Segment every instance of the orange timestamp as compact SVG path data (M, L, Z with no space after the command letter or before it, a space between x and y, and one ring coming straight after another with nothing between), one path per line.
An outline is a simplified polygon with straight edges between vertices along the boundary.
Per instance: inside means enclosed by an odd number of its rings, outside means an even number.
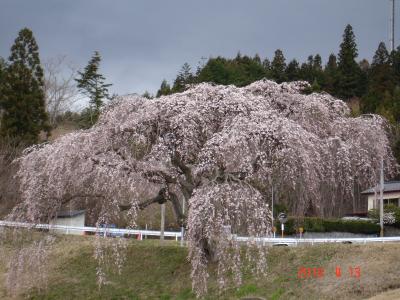
M323 278L324 277L326 273L324 268L320 267L303 267L303 266L298 268L297 277L299 279L321 278ZM342 269L342 267L338 266L336 266L335 271L335 275L338 279L339 278L343 276L346 276L354 278L360 278L361 276L361 267L359 266L350 266L346 269Z

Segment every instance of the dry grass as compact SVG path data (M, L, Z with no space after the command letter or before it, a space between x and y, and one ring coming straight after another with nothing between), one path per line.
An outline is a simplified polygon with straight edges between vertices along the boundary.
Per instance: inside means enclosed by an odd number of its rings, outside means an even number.
M400 244L376 244L372 245L342 245L330 246L324 254L323 252L319 255L323 255L331 250L331 258L324 264L325 276L321 280L317 279L312 279L305 283L304 287L315 292L318 291L327 299L361 299L372 296L387 290L400 287L399 277L400 277ZM360 267L361 273L360 278L351 277L349 268L353 268ZM336 275L336 267L340 267L342 271L342 275L339 279Z
M396 300L400 299L400 289L396 289L394 290L390 290L388 291L373 297L367 299L370 300Z
M269 259L269 272L266 278L257 278L249 272L245 272L243 285L239 289L233 288L219 295L215 283L215 273L210 276L210 292L206 299L239 299L247 296L258 296L267 299L365 299L392 289L400 288L399 278L400 274L400 244L387 244L359 245L325 245L296 247L298 248L278 247L270 248ZM19 297L33 299L195 299L191 291L190 266L186 258L187 253L185 248L181 248L173 242L167 242L161 246L158 241L132 241L129 247L127 263L121 276L110 274L106 287L99 290L96 284L95 270L96 264L93 258L93 237L59 236L50 257L49 263L50 273L49 285L46 291L29 290L22 293ZM0 299L8 299L3 282L10 247L3 245L0 250ZM326 274L322 278L297 279L297 272L300 267L323 268ZM348 267L361 267L361 278L350 278ZM399 290L372 299L399 299ZM342 268L342 276L338 279L334 271L337 266Z

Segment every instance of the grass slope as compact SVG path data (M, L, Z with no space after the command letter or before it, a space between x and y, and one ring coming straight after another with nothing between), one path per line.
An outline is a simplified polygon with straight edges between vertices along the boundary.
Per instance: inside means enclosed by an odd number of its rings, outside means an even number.
M293 248L275 247L270 249L269 258L269 275L265 278L256 278L250 273L245 274L244 283L239 289L233 288L219 295L215 283L215 277L211 276L209 294L205 299L238 299L248 296L258 296L269 299L363 299L400 286L400 244L376 244L374 245L330 245L308 246ZM110 275L106 285L99 290L96 283L96 263L93 257L93 237L59 236L51 254L49 283L46 290L31 289L27 291L21 291L20 299L181 299L195 299L194 295L191 291L190 265L187 259L187 249L179 247L175 242L167 242L160 246L158 241L131 241L128 250L128 259L121 275ZM298 268L303 266L324 268L324 278L297 279ZM0 299L9 299L3 283L9 249L3 247L0 263ZM361 266L361 278L349 277L348 267ZM337 266L342 268L342 276L337 278L334 271Z

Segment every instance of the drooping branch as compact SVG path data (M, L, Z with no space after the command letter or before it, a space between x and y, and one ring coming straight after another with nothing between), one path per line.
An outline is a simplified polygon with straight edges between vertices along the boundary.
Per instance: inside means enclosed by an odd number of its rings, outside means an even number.
M157 171L147 171L142 175L150 181L154 183L160 184L167 183L175 183L177 182L176 178L170 175L165 172L159 170Z
M151 198L139 203L138 206L139 209L142 210L149 206L150 205L155 203L162 204L166 202L167 201L166 194L166 189L164 188L163 187L155 197ZM118 205L121 211L123 211L128 210L132 208L132 204L120 204Z

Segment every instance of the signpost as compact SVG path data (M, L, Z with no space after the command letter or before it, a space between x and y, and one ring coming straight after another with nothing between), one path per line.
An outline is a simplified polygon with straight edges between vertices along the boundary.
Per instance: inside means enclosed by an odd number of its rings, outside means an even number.
M303 227L299 227L300 238L302 238L302 234L304 230Z
M273 237L275 238L276 237L276 233L277 229L274 225L272 229L273 233Z
M284 225L287 221L287 217L286 213L282 212L278 215L278 218L281 224L281 229L282 239L284 236Z

